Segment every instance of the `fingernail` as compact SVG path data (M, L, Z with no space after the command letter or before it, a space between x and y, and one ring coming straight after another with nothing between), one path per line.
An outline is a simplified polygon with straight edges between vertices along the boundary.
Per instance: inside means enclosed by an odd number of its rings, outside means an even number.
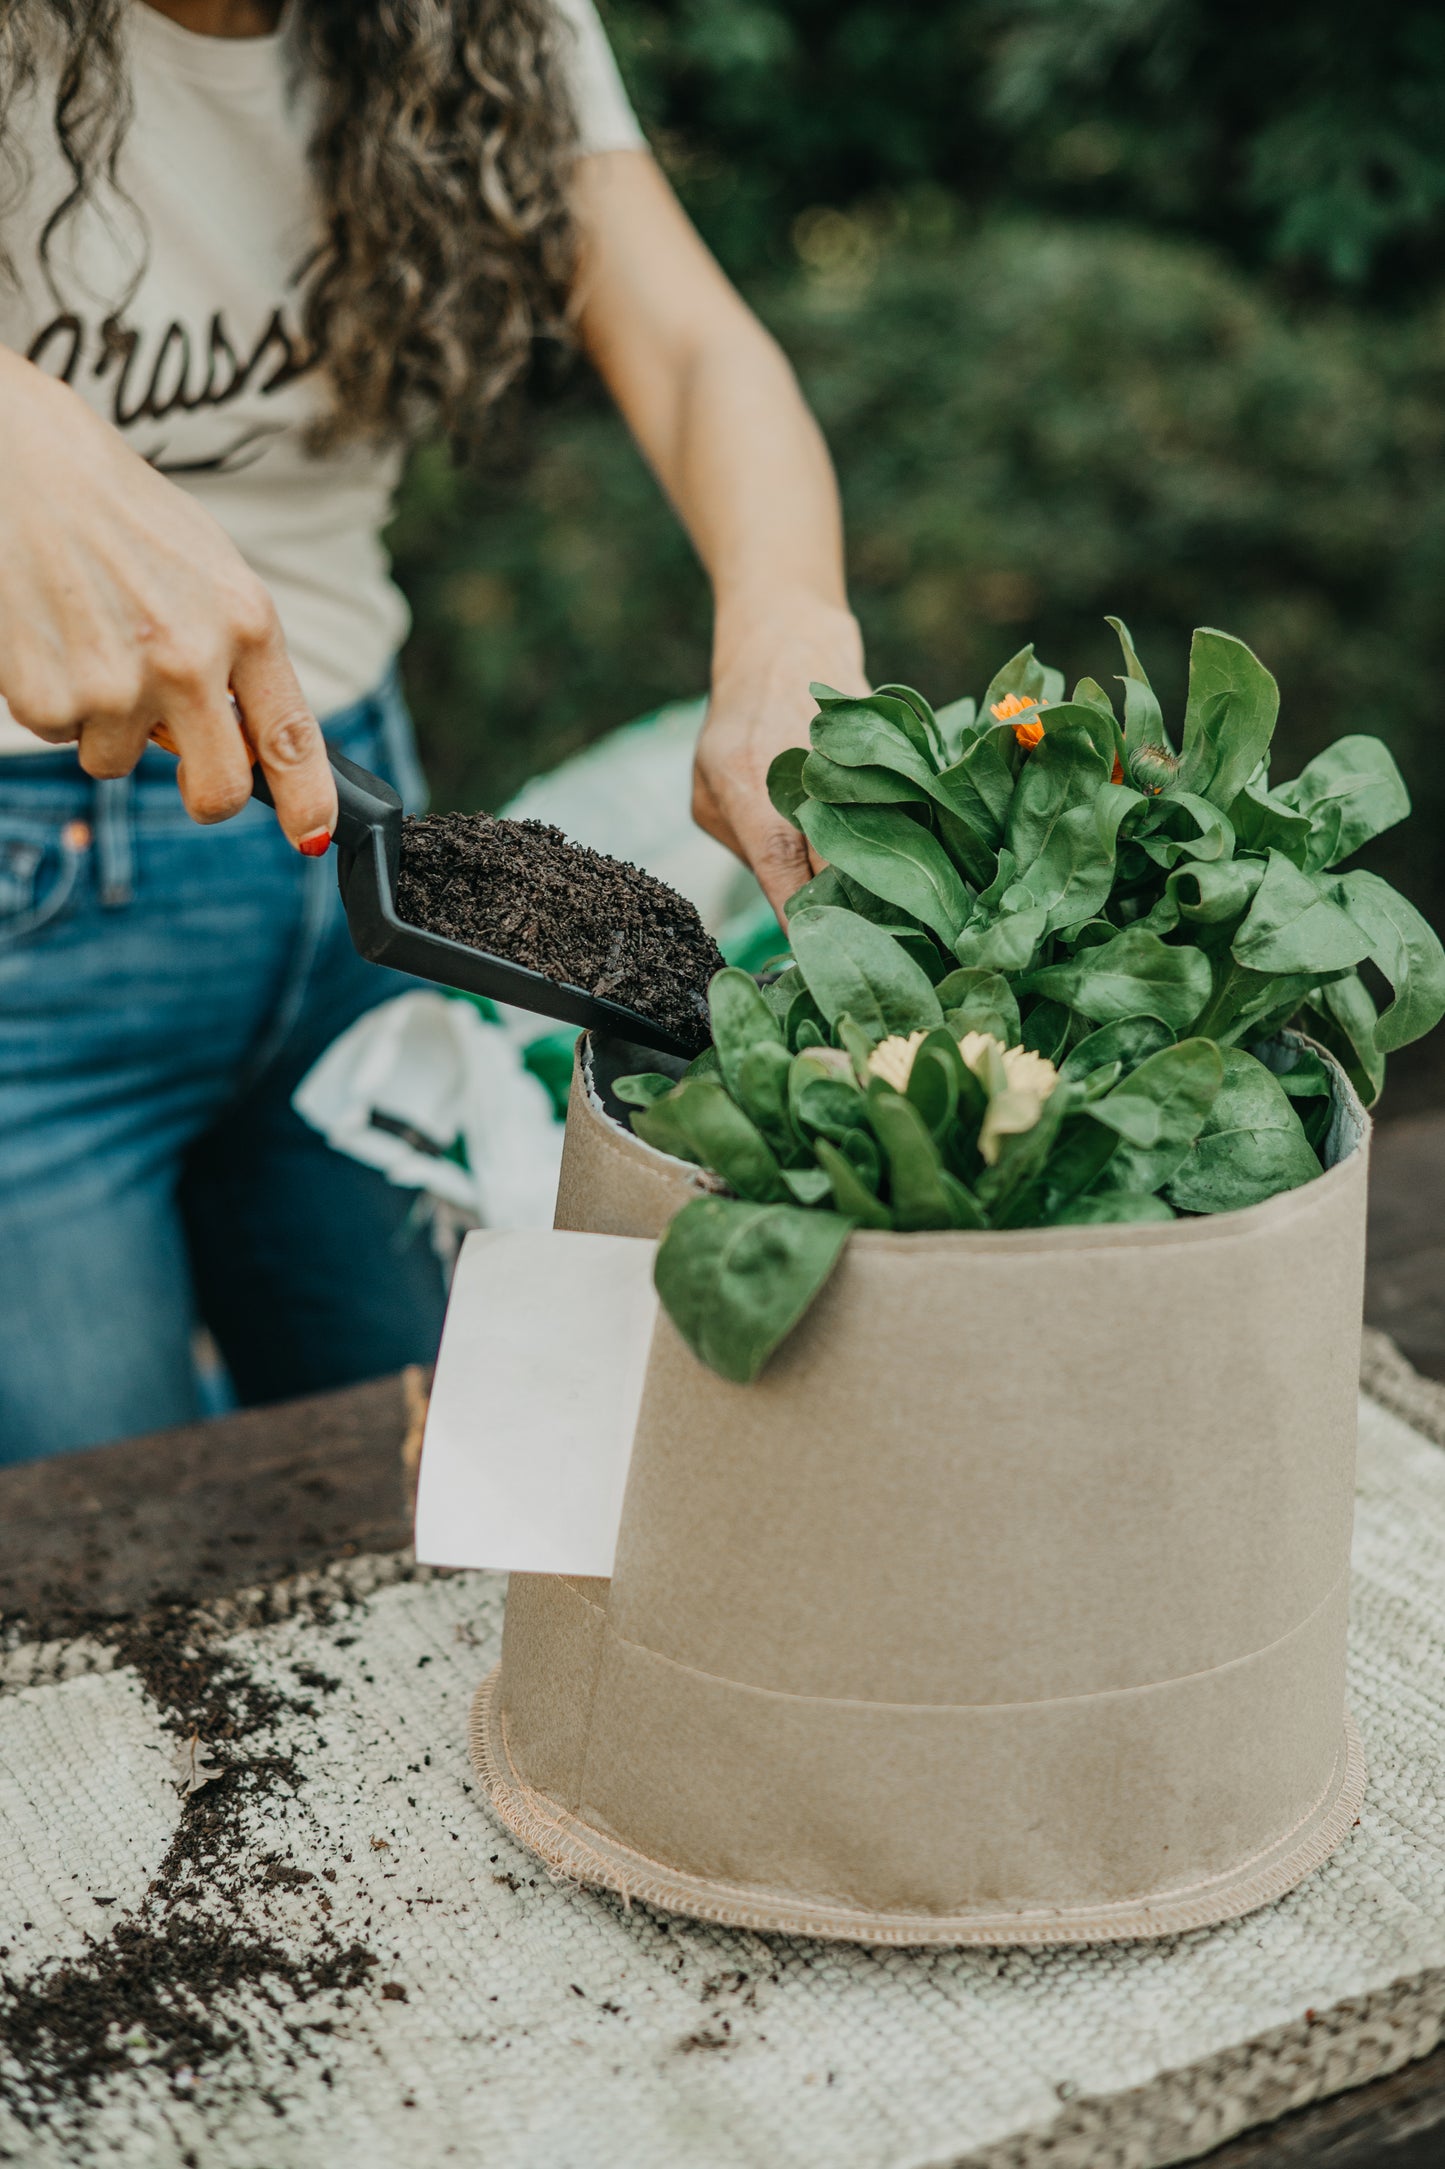
M305 856L318 857L325 855L331 843L331 835L328 829L321 828L300 839L297 847Z

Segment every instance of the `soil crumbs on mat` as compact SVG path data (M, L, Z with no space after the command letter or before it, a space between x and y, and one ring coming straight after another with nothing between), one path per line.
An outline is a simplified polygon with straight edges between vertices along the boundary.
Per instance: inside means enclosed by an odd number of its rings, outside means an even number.
M177 1745L198 1738L217 1772L181 1803L178 1828L138 1908L118 1918L75 1959L45 1962L26 1978L8 1974L0 1940L0 2099L32 2130L47 2125L54 2104L94 2100L101 2086L141 2067L165 2077L178 2099L196 2100L198 2087L246 2045L244 2025L223 2006L247 1990L279 2009L308 2005L323 1991L345 1994L369 1985L378 1956L359 1943L342 1944L324 1919L331 1900L319 1893L304 1943L287 1948L245 1926L244 1902L258 1883L292 1889L315 1882L311 1873L254 1850L254 1814L268 1796L294 1792L304 1780L293 1757L266 1751L265 1736L283 1716L315 1716L315 1705L251 1676L197 1608L177 1601L125 1622L96 1622L91 1630L115 1646L117 1664L133 1666ZM287 2030L299 2050L304 2034L326 2035L335 2021L313 2018Z
M705 989L724 961L691 903L643 870L569 842L558 829L539 822L450 813L404 820L396 900L399 915L413 925L479 948L594 994L611 998L647 1017L695 1049L709 1038Z

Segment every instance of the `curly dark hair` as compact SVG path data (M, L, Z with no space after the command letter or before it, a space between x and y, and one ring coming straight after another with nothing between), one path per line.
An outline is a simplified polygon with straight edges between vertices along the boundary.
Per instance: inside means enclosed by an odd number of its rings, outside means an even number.
M318 450L356 440L385 442L437 424L461 450L476 445L499 398L521 376L539 339L566 340L577 245L567 200L577 134L560 47L569 30L550 0L292 0L300 48L317 97L310 152L321 216L320 252L306 285L304 328L313 350L324 358L332 402L314 433ZM46 266L55 232L104 180L116 184L116 163L131 111L122 26L129 0L0 0L0 153L9 169L6 209L27 178L5 126L17 98L53 81L55 129L73 186L49 217L39 243Z

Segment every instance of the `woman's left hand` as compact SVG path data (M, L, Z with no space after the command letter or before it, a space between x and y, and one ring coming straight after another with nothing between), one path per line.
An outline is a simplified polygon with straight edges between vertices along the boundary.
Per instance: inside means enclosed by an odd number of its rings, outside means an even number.
M711 697L695 760L692 812L699 825L751 865L781 922L789 899L817 870L804 837L773 809L767 793L767 771L776 755L790 746L808 745L808 724L817 708L807 689L816 680L850 693L867 692L860 630L850 612L805 594L748 601L732 597L719 613L715 632Z

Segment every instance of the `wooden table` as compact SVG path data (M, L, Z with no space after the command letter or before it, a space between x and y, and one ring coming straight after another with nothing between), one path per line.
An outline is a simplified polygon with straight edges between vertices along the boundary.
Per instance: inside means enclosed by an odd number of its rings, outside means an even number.
M0 1617L19 1614L60 1627L86 1614L126 1615L163 1596L197 1600L360 1553L402 1549L410 1540L410 1505L422 1380L415 1374L0 1472ZM1393 1336L1417 1368L1445 1380L1445 1114L1428 1112L1383 1127L1375 1143L1366 1317ZM1445 2053L1445 2048L1392 2076L1250 2132L1206 2157L1210 2169L1445 2169Z

